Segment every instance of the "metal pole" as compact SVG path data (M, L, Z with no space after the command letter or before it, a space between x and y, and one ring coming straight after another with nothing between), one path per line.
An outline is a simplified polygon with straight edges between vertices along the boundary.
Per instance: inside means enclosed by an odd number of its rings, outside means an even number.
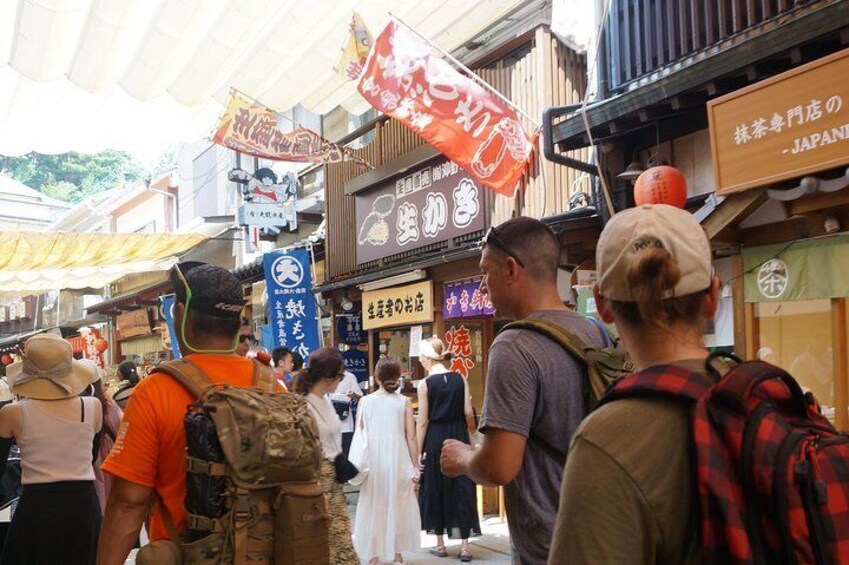
M324 335L322 330L321 317L321 310L317 292L313 294L316 305L316 309L317 315L316 320L318 327L318 333L321 347L324 347ZM310 265L313 283L315 286L316 278L315 257L313 244L311 241L308 246L310 257Z
M469 77L494 94L501 100L531 122L537 128L541 127L539 122L526 113L514 103L501 93L478 76L471 70L458 60L441 48L393 13L389 12L390 17L402 25L433 48L443 55L454 64L467 73Z

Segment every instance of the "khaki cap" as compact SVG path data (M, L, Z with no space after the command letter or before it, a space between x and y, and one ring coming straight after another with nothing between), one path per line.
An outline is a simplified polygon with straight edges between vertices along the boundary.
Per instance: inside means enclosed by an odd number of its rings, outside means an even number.
M677 207L661 204L648 204L622 211L614 215L604 228L599 240L596 253L599 293L606 298L623 302L635 302L628 279L628 273L631 267L644 251L654 247L664 248L677 262L682 277L674 288L666 292L665 298L679 297L706 290L710 286L713 273L710 244L702 227L690 213Z

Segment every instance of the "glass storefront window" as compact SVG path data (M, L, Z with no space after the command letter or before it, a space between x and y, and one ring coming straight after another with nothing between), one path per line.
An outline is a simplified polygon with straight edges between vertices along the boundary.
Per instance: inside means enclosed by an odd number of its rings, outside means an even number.
M833 361L834 357L831 312L831 301L827 299L757 304L756 313L758 320L759 346L757 358L781 366L795 377L804 390L812 392L828 418L834 421L835 395Z

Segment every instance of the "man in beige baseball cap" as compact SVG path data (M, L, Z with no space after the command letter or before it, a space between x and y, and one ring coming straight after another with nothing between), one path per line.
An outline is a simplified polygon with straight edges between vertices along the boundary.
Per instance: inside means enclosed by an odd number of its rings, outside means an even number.
M695 485L691 482L696 473L690 455L690 405L647 394L641 398L627 398L603 404L584 419L573 438L565 468L561 499L549 564L592 565L596 563L701 563L703 559L699 542ZM712 275L711 249L705 232L690 212L666 205L645 205L617 213L605 227L598 244L596 258L599 280L594 290L599 314L605 322L615 323L638 372L670 368L691 374L693 378L711 382L705 362L709 353L702 338L706 321L713 319L718 306L719 280Z
M624 302L635 302L632 292L633 286L629 281L629 271L643 251L651 247L665 249L676 261L681 277L674 287L666 290L664 298L678 297L706 290L710 286L713 273L710 244L702 227L691 214L679 208L667 205L644 205L617 213L608 223L599 239L596 256L599 292L606 299Z

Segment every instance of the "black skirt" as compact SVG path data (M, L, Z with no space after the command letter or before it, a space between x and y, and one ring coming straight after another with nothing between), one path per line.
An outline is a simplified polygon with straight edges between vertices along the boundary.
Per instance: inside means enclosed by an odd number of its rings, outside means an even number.
M89 565L96 563L97 545L102 519L101 511L93 481L67 481L54 483L25 485L7 535L0 560L1 565Z
M477 512L476 493L476 485L466 476L451 478L442 474L439 460L443 442L448 439L454 439L468 443L469 439L465 421L458 420L450 423L431 421L428 426L424 447L425 458L419 493L419 499L422 527L428 534L447 535L453 539L465 539L482 535Z

